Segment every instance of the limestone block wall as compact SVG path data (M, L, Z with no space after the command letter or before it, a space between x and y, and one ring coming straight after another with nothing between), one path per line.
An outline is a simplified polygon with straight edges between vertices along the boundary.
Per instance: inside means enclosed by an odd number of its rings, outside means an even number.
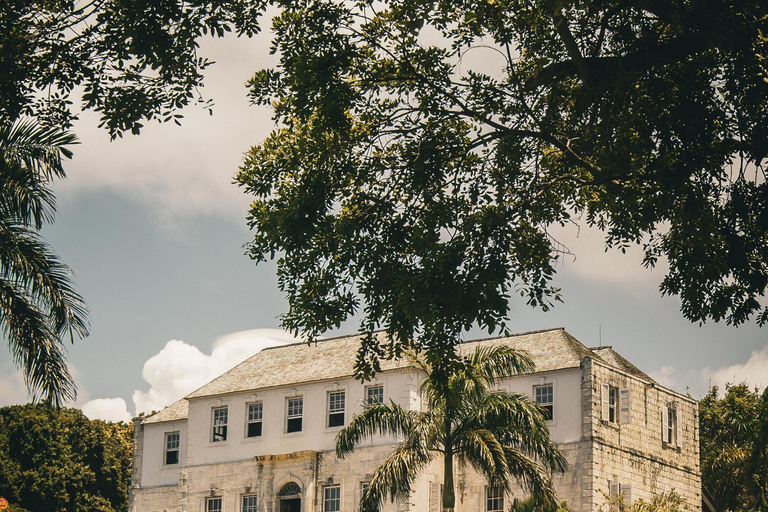
M584 414L582 420L583 441L591 443L591 460L587 470L589 482L584 482L584 510L606 510L607 497L611 492L611 484L619 484L632 501L641 498L648 499L654 494L675 490L685 499L690 509L696 511L701 509L701 483L699 465L698 408L694 400L654 383L629 374L590 358L582 360L582 402ZM621 419L617 408L615 422L603 418L603 396L605 384L629 393L629 417ZM662 416L665 407L674 408L679 428L675 428L674 439L666 443L662 438L664 420Z

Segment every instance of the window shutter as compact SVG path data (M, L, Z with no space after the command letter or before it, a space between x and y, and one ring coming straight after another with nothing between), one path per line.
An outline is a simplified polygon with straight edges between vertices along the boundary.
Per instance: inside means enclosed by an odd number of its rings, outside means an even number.
M429 483L429 512L440 512L441 506L440 508L441 497L439 492L440 486L437 482L431 481Z
M662 426L662 441L668 443L670 442L668 434L669 430L668 420L669 416L668 412L668 408L665 404L664 406L662 406L661 416L662 422L661 420Z
M601 419L607 421L609 418L609 386L606 384L601 384L601 401L602 405L601 412L602 410Z
M620 491L623 496L623 501L626 506L629 507L632 505L632 493L631 484L622 484L620 487Z
M620 390L620 415L619 413L620 424L628 424L631 422L630 417L630 392L628 388L624 388Z
M677 447L682 447L682 429L681 412L681 408L677 407L679 408L675 411L676 435L676 443Z
M618 497L619 491L619 486L618 482L610 481L609 482L609 498L611 501L615 501Z

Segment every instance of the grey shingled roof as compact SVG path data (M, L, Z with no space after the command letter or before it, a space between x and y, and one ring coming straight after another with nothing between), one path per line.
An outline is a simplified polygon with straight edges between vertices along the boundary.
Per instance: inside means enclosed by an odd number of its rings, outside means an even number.
M312 344L300 343L268 348L252 356L237 366L193 392L163 411L145 420L145 423L169 421L186 417L187 404L185 400L211 396L320 381L353 377L355 359L360 343L360 334L322 340ZM579 367L582 358L589 356L646 379L651 379L612 350L598 349L590 350L562 328L528 332L505 337L489 338L469 341L461 344L458 349L462 354L468 355L480 344L498 344L507 345L528 352L536 364L536 372ZM380 362L382 371L409 366L408 361L395 360L385 361Z
M641 378L650 382L655 382L654 380L635 366L622 356L613 350L611 346L605 346L607 347L591 348L590 350L605 362L612 366L616 367L630 374Z
M186 419L188 416L188 401L183 398L172 404L161 411L148 417L143 420L143 424L156 423Z

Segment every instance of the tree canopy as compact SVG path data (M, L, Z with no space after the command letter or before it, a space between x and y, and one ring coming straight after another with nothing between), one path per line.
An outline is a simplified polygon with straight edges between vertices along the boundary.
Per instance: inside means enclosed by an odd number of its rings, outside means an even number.
M281 57L277 68L258 71L249 83L254 103L272 105L279 127L261 144L251 149L237 179L255 198L248 220L255 233L249 252L254 259L278 258L279 283L290 301L283 326L313 337L358 313L364 333L385 327L392 343L381 347L371 336L360 354L358 369L362 376L376 369L377 358L413 344L433 354L446 353L462 332L476 325L491 332L507 325L511 293L521 293L532 306L547 308L561 297L553 282L553 261L562 250L548 228L576 221L605 231L607 247L643 246L646 267L665 259L670 264L660 292L680 296L683 315L692 321L766 322L768 310L760 301L768 284L768 190L764 166L768 151L767 4L750 0L576 1L551 0L330 2L285 0L273 24L273 50ZM490 70L475 63L492 54L498 64Z
M210 107L210 101L202 98L200 91L204 71L212 62L198 55L199 39L206 35L223 36L227 31L250 36L259 31L258 22L265 2L245 0L6 0L0 6L0 109L0 124L9 123L23 115L56 127L68 127L80 109L92 109L101 115L101 124L114 138L127 131L138 135L144 120L179 121L181 107L198 102Z
M699 404L702 485L714 500L717 511L753 511L768 512L768 389L761 393L744 383L735 385L727 385L723 396L719 397L719 389L714 386Z
M131 474L132 450L132 428L122 423L110 423L99 420L88 420L78 409L59 409L44 405L25 405L0 408L0 496L8 500L13 510L34 512L46 510L66 512L128 512L128 490Z

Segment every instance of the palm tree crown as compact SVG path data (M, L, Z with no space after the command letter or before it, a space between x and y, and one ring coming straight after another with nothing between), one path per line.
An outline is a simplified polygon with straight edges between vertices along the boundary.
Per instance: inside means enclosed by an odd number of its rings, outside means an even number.
M448 368L435 368L414 357L414 365L423 372L422 394L428 408L421 411L406 410L393 402L368 404L338 435L336 442L336 455L343 457L351 453L360 442L375 435L390 435L402 439L395 451L374 474L362 497L360 509L364 512L376 512L387 495L394 499L407 497L413 484L423 469L436 457L442 456L444 465L443 511L453 511L455 504L453 477L454 456L486 476L489 484L509 489L515 480L543 503L555 503L556 499L550 473L566 471L567 462L550 437L542 411L531 398L516 393L492 393L491 388L498 379L533 370L534 364L527 355L505 346L479 347L473 354Z
M63 178L62 157L71 158L71 153L65 146L76 142L74 135L27 121L23 121L10 125L0 125L0 325L15 361L23 370L27 386L34 399L40 398L56 405L76 397L76 389L66 365L62 340L67 337L88 335L87 307L73 286L70 269L62 263L37 231L46 223L52 222L55 211L55 198L48 184L55 178Z

